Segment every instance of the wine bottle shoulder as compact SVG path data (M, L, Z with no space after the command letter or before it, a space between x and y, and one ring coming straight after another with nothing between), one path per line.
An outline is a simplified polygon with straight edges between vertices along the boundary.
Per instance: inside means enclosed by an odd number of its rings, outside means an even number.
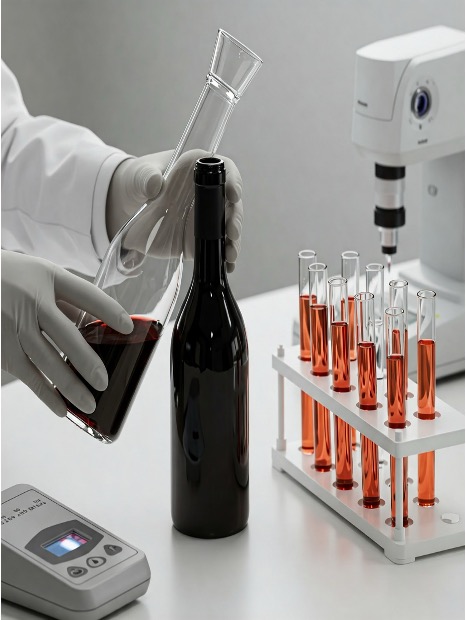
M191 289L187 299L176 321L172 341L172 350L177 349L185 360L192 357L197 359L201 357L206 361L210 358L212 366L217 366L219 357L232 363L236 360L245 363L248 358L248 347L246 331L242 315L236 302L228 287L215 286L195 288Z

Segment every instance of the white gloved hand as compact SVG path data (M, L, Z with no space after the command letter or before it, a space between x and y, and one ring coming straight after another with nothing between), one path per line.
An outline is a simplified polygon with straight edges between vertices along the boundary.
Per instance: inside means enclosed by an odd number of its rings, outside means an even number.
M149 199L158 198L158 207L161 213L168 209L168 219L172 213L172 219L162 223L159 247L152 248L150 253L159 256L164 256L167 252L172 253L182 248L185 258L192 258L194 253L194 224L193 209L189 212L185 228L179 225L179 197L192 190L194 165L198 158L207 155L204 151L195 150L184 153L177 161L166 182L163 181L163 174L173 154L172 150L123 161L116 169L111 181L107 198L106 220L109 237L113 238L124 223ZM228 272L232 272L241 247L241 234L243 218L242 191L242 182L240 174L233 161L228 158L218 155L225 162L226 174L226 230L225 251ZM171 225L178 227L174 234L180 236L179 243L174 245L170 242L172 233ZM147 225L142 225L143 230L147 231ZM133 245L137 247L137 240Z
M86 342L75 325L59 310L56 304L60 300L87 311L123 334L131 333L133 326L132 320L119 304L96 286L45 260L2 250L1 346L2 368L24 382L53 412L62 417L66 415L66 405L60 394L86 413L91 413L96 407L93 395L43 334L48 336L66 356L79 374L95 389L104 390L108 383L107 371L101 359Z

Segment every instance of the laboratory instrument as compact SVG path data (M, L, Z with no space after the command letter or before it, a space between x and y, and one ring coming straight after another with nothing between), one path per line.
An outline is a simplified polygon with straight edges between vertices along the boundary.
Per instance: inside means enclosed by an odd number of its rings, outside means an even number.
M244 322L228 283L225 267L225 168L222 159L211 157L197 160L194 173L195 188L194 225L195 249L193 277L189 291L176 320L171 343L171 372L172 394L171 431L172 518L175 527L184 534L201 538L217 538L231 535L243 529L247 525L249 509L249 493L248 344Z
M82 313L77 325L83 335L106 362L112 360L108 367L109 381L106 396L93 392L98 401L95 412L89 416L73 407L69 408L67 418L95 438L109 444L117 438L133 401L147 365L154 353L158 341L175 305L181 282L183 258L183 237L194 194L191 174L186 171L186 166L191 164L193 151L202 154L214 154L218 148L227 123L236 105L262 64L261 59L231 35L219 29L210 68L203 90L163 177L164 181L173 178L167 195L163 189L158 197L145 203L140 209L119 231L111 242L93 283L117 300L132 317L135 327L132 335L126 340L88 313ZM106 404L111 400L114 405L114 418Z
M311 343L311 373L315 376L329 376L328 338L328 322L327 289L328 273L327 266L323 263L313 263L308 267L309 273L310 317ZM314 409L314 462L316 471L325 472L330 471L332 465L331 458L331 439L330 416L329 410L314 399L313 403Z
M31 485L19 484L2 491L2 598L61 620L98 620L143 595L148 589L151 573L144 553Z
M423 290L418 292L417 334L418 340L418 383L417 414L420 419L427 420L435 420L435 392L436 374L435 347L436 343L435 324L435 303L436 295L434 291ZM418 454L418 502L420 506L433 506L435 502L435 451Z
M358 50L356 56L352 140L361 155L375 162L375 224L380 230L382 250L389 258L397 251L398 230L405 222L404 196L406 167L418 163L422 164L422 189L420 211L420 251L418 259L399 264L392 271L392 277L409 280L411 293L408 300L409 356L409 374L416 373L416 290L433 288L438 294L437 312L438 320L437 376L441 377L464 370L464 257L465 243L464 204L464 108L464 32L443 26L438 26L375 42Z
M303 361L311 361L310 340L310 320L309 273L308 269L310 264L316 262L316 253L312 250L301 250L298 255L299 298L300 345L300 356ZM313 452L314 446L313 400L305 392L301 392L301 399L302 441L302 450L306 452Z

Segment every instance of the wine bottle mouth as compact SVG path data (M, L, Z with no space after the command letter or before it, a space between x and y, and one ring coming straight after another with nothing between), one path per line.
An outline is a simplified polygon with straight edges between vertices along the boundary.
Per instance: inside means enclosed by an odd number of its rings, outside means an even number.
M203 157L197 160L194 169L194 180L197 185L217 185L224 184L226 175L225 172L225 165L223 160L217 157Z

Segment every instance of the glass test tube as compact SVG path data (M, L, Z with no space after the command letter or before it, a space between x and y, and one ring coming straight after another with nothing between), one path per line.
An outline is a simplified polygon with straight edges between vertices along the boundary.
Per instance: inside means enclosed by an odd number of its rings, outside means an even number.
M389 305L392 307L398 307L403 309L404 313L404 356L405 392L406 390L405 397L408 398L408 328L407 330L408 322L408 282L405 280L393 280L389 282Z
M418 302L417 315L417 366L418 388L418 418L425 420L435 420L435 395L436 373L435 348L435 306L436 292L428 290L422 290L417 293ZM435 451L418 454L418 502L420 506L433 506L435 502Z
M351 362L357 359L357 348L356 325L354 306L355 295L359 292L359 253L355 251L346 251L341 254L341 276L347 280L348 308L348 324L349 338L350 358Z
M377 410L377 405L376 352L375 347L374 300L374 294L367 292L362 292L355 295L355 303L358 351L358 373L359 407L364 410ZM379 465L378 445L361 434L362 483L363 491L363 507L368 508L377 508L380 504Z
M379 263L371 263L366 266L366 291L371 292L374 296L374 309L376 356L377 379L384 379L385 358L386 354L384 344L384 265Z
M312 250L301 250L298 255L299 281L299 312L300 334L300 358L304 361L311 361L310 346L310 329L309 306L310 302L309 293L309 275L308 266L316 261L316 253ZM301 448L304 453L312 453L314 449L313 414L313 400L309 395L302 391L301 396L302 443Z
M355 296L359 291L359 275L360 271L359 254L357 251L346 251L341 254L341 276L347 279L348 309L349 352L351 362L357 360L357 339L356 328L355 305ZM356 439L356 429L352 427L352 446L355 450L357 446Z
M386 324L387 372L388 425L392 428L404 428L406 424L405 382L404 363L404 343L405 339L404 318L404 309L397 307L390 307L385 310ZM397 499L396 480L396 459L391 455L390 462L391 496L391 524L394 528L396 521L396 503ZM403 526L408 527L408 493L407 478L408 458L403 457L403 487L402 491L403 501Z
M356 320L357 330L358 362L359 407L364 410L377 410L377 405L376 356L375 344L374 301L374 294L367 292L363 292L355 295Z
M390 307L385 310L386 322L387 375L388 424L390 428L405 428L406 424L405 383L404 351L405 335L404 310L399 307Z
M328 317L327 294L327 266L322 263L313 263L309 267L310 320L311 338L311 373L317 376L327 376L329 372L328 347ZM327 472L331 470L331 448L330 415L329 410L314 399L314 464L316 471Z
M391 524L394 528L396 524L396 503L397 499L396 482L396 458L390 455L390 479L391 501ZM409 523L408 518L408 457L403 457L403 527L408 527Z
M338 276L329 279L329 309L331 328L333 389L337 392L347 392L351 390L350 377L348 318L347 279ZM336 458L336 488L344 490L353 488L352 466L352 431L350 425L335 415L334 420L335 450Z

